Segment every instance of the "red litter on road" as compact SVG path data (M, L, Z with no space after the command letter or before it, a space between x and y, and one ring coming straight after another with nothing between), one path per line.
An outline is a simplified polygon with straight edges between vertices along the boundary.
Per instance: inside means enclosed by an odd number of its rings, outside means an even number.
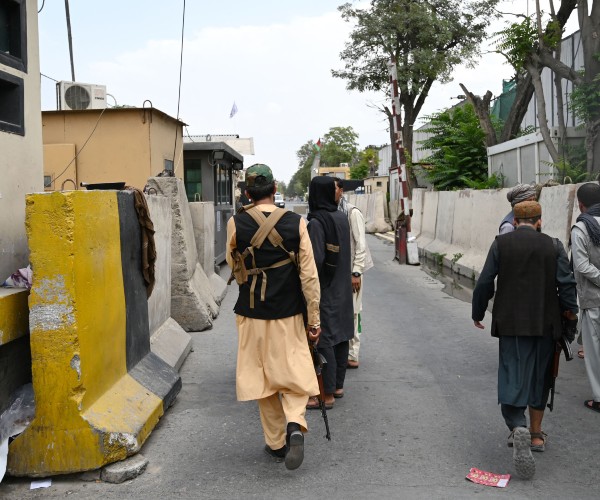
M480 484L487 486L497 487L502 488L506 487L510 479L510 474L498 474L490 472L483 471L479 469L475 468L471 468L469 473L465 478L475 483Z

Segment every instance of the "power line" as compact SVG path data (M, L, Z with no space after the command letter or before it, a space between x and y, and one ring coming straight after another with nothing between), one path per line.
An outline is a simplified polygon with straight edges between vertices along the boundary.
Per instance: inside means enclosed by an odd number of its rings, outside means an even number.
M67 170L72 163L76 160L87 144L93 135L96 130L99 123L104 113L108 108L104 108L100 114L92 131L80 149L69 163L64 169L61 173L56 176L53 181L54 182L62 176Z
M179 122L180 103L181 93L182 71L183 50L184 38L185 16L186 2L187 1L183 0L183 7L182 20L181 35L180 58L179 79L178 90L177 113L176 118ZM175 132L174 151L173 153L174 167L173 174L177 168L178 164L175 164L175 160L178 129L176 125Z

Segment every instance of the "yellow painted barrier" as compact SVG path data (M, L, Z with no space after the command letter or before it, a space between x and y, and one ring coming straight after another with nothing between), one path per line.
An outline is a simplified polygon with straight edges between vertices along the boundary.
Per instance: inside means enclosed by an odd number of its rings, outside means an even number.
M33 385L36 405L35 419L26 430L10 444L8 470L13 475L43 476L94 469L137 452L163 413L163 400L139 383L128 373L126 363L126 309L122 269L118 203L116 191L75 192L35 194L27 196L27 229L34 273L34 282L29 299Z
M0 288L0 346L18 338L28 334L29 327L28 324L28 306L27 304L29 292L27 289L14 288L16 289L6 289Z

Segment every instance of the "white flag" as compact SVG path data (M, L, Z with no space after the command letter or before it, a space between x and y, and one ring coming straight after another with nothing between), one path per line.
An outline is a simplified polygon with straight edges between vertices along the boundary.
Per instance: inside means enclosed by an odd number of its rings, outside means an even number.
M234 118L233 117L238 111L238 109L236 105L235 101L234 101L230 114L230 118Z

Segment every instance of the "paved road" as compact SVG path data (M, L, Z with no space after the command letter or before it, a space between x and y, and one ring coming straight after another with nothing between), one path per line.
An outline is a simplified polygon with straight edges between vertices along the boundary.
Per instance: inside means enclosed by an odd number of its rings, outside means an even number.
M443 294L441 284L417 267L400 266L392 260L392 244L368 236L376 267L366 274L363 348L360 369L347 372L346 397L337 401L330 413L333 441L327 443L319 413L311 412L308 417L311 430L306 439L306 461L298 471L288 471L265 455L256 404L235 402L235 370L236 336L232 311L236 291L231 289L223 304L221 314L212 331L193 334L194 349L182 368L183 388L176 402L143 446L142 453L151 461L146 474L121 485L83 482L75 476L55 478L49 490L29 492L29 480L11 479L0 486L1 498L75 497L80 498L190 498L353 499L376 498L596 498L600 415L585 409L581 403L589 396L583 361L576 359L561 367L555 411L547 416L544 428L551 438L546 452L537 456L537 474L531 482L513 478L504 490L475 485L464 479L471 466L499 473L513 473L511 454L505 443L507 435L496 401L497 341L489 336L489 317L484 321L488 329L482 333L471 325L469 304Z

